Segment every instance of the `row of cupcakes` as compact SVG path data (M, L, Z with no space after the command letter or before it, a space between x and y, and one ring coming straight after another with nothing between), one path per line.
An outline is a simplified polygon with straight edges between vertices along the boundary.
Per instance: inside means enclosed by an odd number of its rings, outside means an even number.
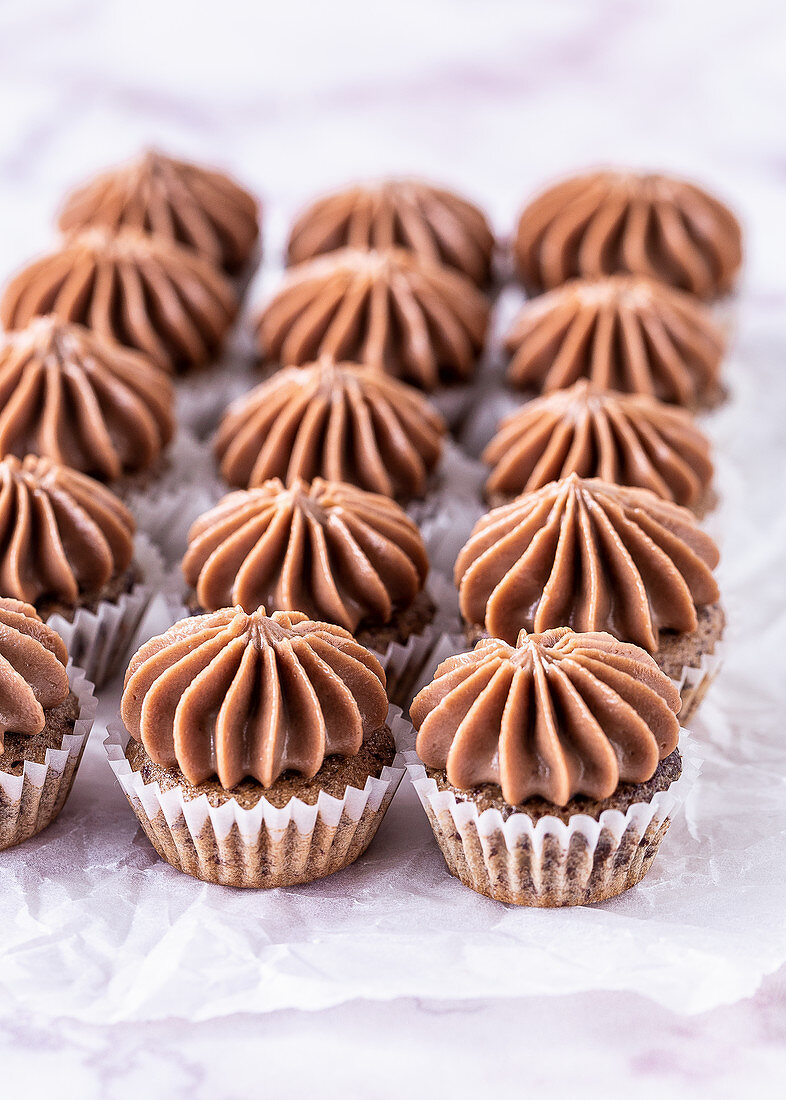
M313 484L308 486L296 483L288 488L280 484L272 486L265 482L256 489L250 490L243 490L241 494L236 494L230 511L239 503L238 498L243 496L243 493L267 495L269 499L274 499L273 520L269 518L270 509L268 508L268 517L260 529L269 531L271 527L279 527L277 534L280 542L282 527L291 533L299 526L301 530L300 545L303 546L305 532L309 530L314 545L320 545L320 538L324 540L324 536L320 536L319 532L326 529L330 521L324 514L325 510L323 506L324 500L318 502L319 506L315 508L314 496L324 492L324 486L317 485L316 495ZM270 539L266 539L268 544L265 548L266 553L260 553L256 551L257 544L253 542L250 545L253 552L248 554L248 558L252 559L251 564L248 568L243 564L244 583L252 585L256 584L258 590L255 599L261 590L259 584L268 584L275 600L282 598L281 593L287 593L283 598L292 599L291 593L295 591L295 599L304 598L302 580L305 572L302 568L303 558L299 559L297 553L290 555L290 564L288 569L285 564L280 568L281 563L277 559L274 551L272 558L274 566L275 584L270 585ZM331 581L334 582L337 576L347 580L347 565L346 560L342 561L341 552L340 536L339 535L338 558L334 557L333 561L327 563L330 567L321 576L315 578L313 574L308 579L311 583L311 592L306 593L305 598L310 599L313 593L331 589ZM232 565L232 556L226 553L226 542L232 543L234 552L238 551L238 541L235 537L236 531L229 533L234 537L227 539L226 535L210 548L209 558L213 557L211 571L221 579L221 568L222 564L219 559L223 556L223 563L224 573L223 580L226 581L227 569L227 560ZM570 501L576 496L578 500L579 492L584 493L588 491L586 486L577 487L577 480L575 474L570 480L566 490L568 501L564 508L569 512L571 508L577 509L580 505L571 505ZM344 506L347 494L347 486L327 486L328 491L335 495L338 491L343 518L344 514ZM637 607L632 604L628 611L632 620L642 617L642 606ZM248 530L248 524L240 524L244 528L240 544L242 550L244 538L248 544L249 537L253 532ZM394 609L394 601L388 600L389 608L385 613L389 619ZM243 497L242 503L244 507L252 503L251 497ZM363 506L366 510L371 506L371 501L363 499ZM684 584L683 585L682 595L683 599L683 612L686 610ZM259 617L262 613L252 609L248 614ZM255 626L252 631L253 637L256 639L259 632ZM689 599L693 599L694 593L689 589L687 595ZM566 560L570 562L570 547L566 552ZM266 638L270 628L266 625L263 632ZM287 502L283 507L283 521L281 521L282 511L282 498ZM530 652L533 643L526 643L524 647L530 646L526 651ZM222 615L227 615L219 608L215 614ZM262 647L255 641L254 646L256 651ZM350 574L349 581L353 582L357 579ZM292 568L292 559L297 567L300 564L301 568ZM257 508L257 501L253 500L253 510ZM604 601L602 597L598 604L602 608ZM620 587L624 592L625 586L624 579ZM523 606L513 610L520 612L523 610ZM389 503L388 510L396 506ZM409 585L407 591L411 592L413 586ZM196 536L197 540L202 532L198 531ZM288 585L284 583L288 578L291 583ZM298 608L293 608L290 612L296 612ZM637 656L636 660L641 664L641 659ZM292 517L301 516L299 521ZM268 576L265 576L265 569L268 569ZM350 592L352 592L353 586L350 582ZM227 575L232 576L230 568ZM261 616L267 622L267 616ZM368 494L360 494L365 498ZM276 516L280 518L276 524ZM346 598L342 602L346 606ZM278 614L286 613L279 610ZM212 556L218 554L218 559ZM687 623L687 617L682 621ZM505 643L499 641L499 646ZM285 544L289 547L288 539ZM210 581L205 583L209 587ZM399 600L399 605L404 601ZM652 623L649 627L652 631ZM613 596L618 593L612 592ZM507 603L503 600L498 602ZM340 499L342 494L344 499ZM683 532L683 542L685 540ZM392 544L394 540L389 540ZM547 648L551 648L550 644Z

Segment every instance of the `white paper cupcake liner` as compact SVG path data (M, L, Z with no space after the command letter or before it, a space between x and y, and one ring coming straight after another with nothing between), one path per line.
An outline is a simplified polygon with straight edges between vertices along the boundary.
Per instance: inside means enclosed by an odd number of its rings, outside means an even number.
M457 554L469 537L475 524L487 509L482 499L482 489L487 473L485 466L478 461L467 456L456 444L449 441L446 445L440 464L433 478L425 500L411 502L406 511L418 525L424 540L432 569L451 579Z
M84 671L86 676L98 688L104 685L120 668L154 594L163 584L163 568L160 553L145 536L137 534L134 544L134 560L144 578L115 601L101 600L96 609L78 608L71 621L58 613L50 615L46 622L63 638L72 661Z
M684 801L701 768L701 754L685 729L680 731L682 774L666 791L658 792L650 802L633 803L626 812L606 809L597 820L583 814L573 815L567 823L549 815L534 823L526 813L514 812L506 820L498 809L488 809L481 813L473 802L458 801L451 791L440 791L435 780L429 777L415 752L404 752L407 771L431 824L449 871L468 887L495 900L526 906L551 907L588 904L612 898L639 882L648 871L672 818Z
M718 641L712 654L701 655L699 666L683 666L681 675L673 680L679 689L682 702L679 718L682 726L687 726L695 718L701 704L721 668L723 660L723 644Z
M392 766L384 768L379 779L368 778L363 789L348 787L341 800L321 792L314 806L295 798L279 809L262 798L254 808L241 807L234 798L214 808L205 795L188 801L178 787L163 792L157 782L145 784L140 774L133 771L124 754L130 735L119 722L110 723L104 745L113 771L141 825L159 855L177 869L206 882L238 887L269 888L312 881L342 869L356 860L371 843L405 772L398 751ZM398 747L409 748L413 739L412 728L398 709L391 706L387 720Z
M256 352L251 327L245 315L241 315L221 353L215 362L202 369L175 377L175 403L177 422L200 439L204 439L214 431L229 403L252 388L259 379L255 368Z
M20 776L0 771L0 850L19 844L40 832L53 822L62 810L72 786L95 717L97 704L92 683L85 677L84 671L69 660L67 670L70 685L79 702L79 713L72 733L64 736L60 748L46 750L44 763L25 761Z

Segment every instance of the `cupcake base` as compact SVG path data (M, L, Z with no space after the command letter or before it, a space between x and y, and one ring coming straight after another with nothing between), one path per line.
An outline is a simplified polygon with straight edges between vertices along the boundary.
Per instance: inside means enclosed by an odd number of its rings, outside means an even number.
M72 786L94 718L97 704L91 683L86 680L82 671L69 664L68 669L71 693L61 705L47 712L44 730L33 738L11 733L4 736L4 752L0 755L0 850L17 845L39 833L54 821L62 810Z
M418 594L415 600L409 607L396 611L389 623L364 627L362 623L354 633L356 640L362 645L377 652L384 652L391 643L405 644L410 637L421 634L433 621L437 610L434 601L425 589Z
M507 807L507 815L495 804L484 805L482 794L472 801L472 792L456 792L446 781L443 773L428 773L414 753L405 754L408 772L428 817L449 871L472 890L499 901L525 906L554 907L589 904L613 898L640 882L651 866L674 814L701 765L683 730L679 751L663 763L651 784L623 785L610 800L594 804L585 799L575 800L576 808L568 807L563 821L559 809L533 799L532 814L522 807Z
M215 783L191 787L178 772L144 762L123 726L111 726L105 743L110 763L141 825L159 855L177 869L203 881L236 887L269 888L307 883L343 869L362 855L375 835L405 771L393 759L393 743L411 738L411 727L396 708L390 708L387 726L369 738L366 754L358 760L329 759L313 780L285 776L267 792L258 784L249 783L227 793Z

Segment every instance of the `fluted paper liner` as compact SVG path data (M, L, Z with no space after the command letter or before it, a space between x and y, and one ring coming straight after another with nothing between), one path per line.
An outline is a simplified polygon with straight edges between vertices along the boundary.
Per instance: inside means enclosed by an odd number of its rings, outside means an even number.
M649 869L672 818L682 804L701 767L701 756L688 731L681 729L679 746L682 757L682 774L667 790L656 793L650 802L633 803L626 812L606 809L597 820L585 814L572 815L567 823L549 815L534 823L526 813L516 811L505 820L499 810L488 809L481 813L473 802L458 801L451 791L440 791L414 752L404 752L406 768L430 822L449 871L471 889L499 901L527 906L552 907L590 904L614 897L638 883Z
M204 881L236 887L270 888L307 882L329 875L353 863L370 845L406 770L398 752L392 766L383 768L380 778L368 777L363 789L348 786L342 800L321 792L314 806L294 797L285 807L277 808L263 798L252 808L241 807L235 798L213 808L205 795L186 800L178 787L163 792L157 782L145 784L139 772L133 771L124 753L131 736L120 722L110 723L104 745L114 773L147 836L160 856L175 868ZM411 744L412 728L399 709L391 706L387 721L398 747Z
M139 566L143 578L116 600L101 600L95 609L77 608L71 621L58 613L50 615L47 622L65 641L69 654L74 663L84 670L86 676L98 689L119 670L154 594L162 582L163 572L160 554L144 535L136 535L134 543L134 563Z
M721 640L716 643L712 653L701 655L698 666L683 666L680 677L674 680L679 690L682 704L679 714L681 726L687 726L697 714L700 705L721 668L723 657L723 650Z
M62 810L72 786L95 717L97 704L92 683L86 677L84 671L69 660L67 668L70 687L79 702L79 712L72 733L64 735L60 748L47 749L44 762L25 761L20 776L0 771L0 850L17 845L39 833L54 821Z

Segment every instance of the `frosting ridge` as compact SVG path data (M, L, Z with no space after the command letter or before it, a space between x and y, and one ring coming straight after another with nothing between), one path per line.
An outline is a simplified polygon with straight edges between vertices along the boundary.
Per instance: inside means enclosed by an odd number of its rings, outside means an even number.
M59 706L68 696L70 688L66 668L68 657L66 647L60 636L40 619L34 607L27 603L8 597L0 597L0 756L4 748L4 738L7 733L33 736L43 731L46 720L46 710Z

